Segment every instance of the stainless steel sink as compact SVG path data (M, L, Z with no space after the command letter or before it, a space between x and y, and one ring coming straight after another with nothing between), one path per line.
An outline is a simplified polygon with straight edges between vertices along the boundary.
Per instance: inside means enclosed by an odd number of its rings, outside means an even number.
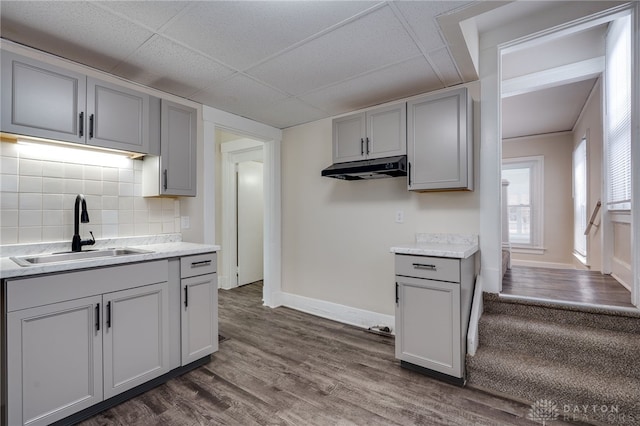
M152 253L154 251L124 247L126 248L112 248L74 252L68 252L14 257L10 258L20 266L31 266L40 264L44 264L66 262L71 262L83 260L88 260L97 258L116 257L139 254Z

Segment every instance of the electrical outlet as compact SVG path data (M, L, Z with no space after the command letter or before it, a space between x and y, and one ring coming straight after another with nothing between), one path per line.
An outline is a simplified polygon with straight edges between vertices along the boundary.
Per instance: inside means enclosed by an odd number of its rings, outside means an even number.
M189 229L190 227L190 217L188 216L181 216L181 228L184 229Z
M397 210L395 216L395 222L398 223L404 223L404 211L400 210Z

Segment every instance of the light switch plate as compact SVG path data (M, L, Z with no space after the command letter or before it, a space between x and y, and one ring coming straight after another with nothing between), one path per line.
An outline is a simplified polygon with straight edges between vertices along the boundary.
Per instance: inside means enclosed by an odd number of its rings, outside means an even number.
M402 210L397 210L395 216L395 222L398 223L404 223L404 211Z

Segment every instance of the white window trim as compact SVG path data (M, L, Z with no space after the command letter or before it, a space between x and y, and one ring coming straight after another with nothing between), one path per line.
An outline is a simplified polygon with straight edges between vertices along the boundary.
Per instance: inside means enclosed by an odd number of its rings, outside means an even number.
M532 198L531 202L532 208L532 244L525 244L511 243L514 252L543 255L545 250L544 245L544 156L540 155L536 156L531 156L507 158L502 158L502 169L506 165L510 168L517 168L512 165L531 163L531 171L532 179L531 186Z

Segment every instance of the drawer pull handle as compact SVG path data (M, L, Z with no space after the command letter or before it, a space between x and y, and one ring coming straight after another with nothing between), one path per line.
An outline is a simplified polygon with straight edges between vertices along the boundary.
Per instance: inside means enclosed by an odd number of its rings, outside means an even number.
M210 265L212 261L210 260L203 260L205 261L192 262L191 265L192 268L205 266L209 266Z
M188 306L188 286L185 286L184 289L184 305L186 309Z
M425 264L413 263L413 267L417 269L423 269L428 270L435 271L437 270L436 265L430 264Z
M96 320L95 325L96 331L100 331L100 303L98 303L97 305L96 303L95 312Z

